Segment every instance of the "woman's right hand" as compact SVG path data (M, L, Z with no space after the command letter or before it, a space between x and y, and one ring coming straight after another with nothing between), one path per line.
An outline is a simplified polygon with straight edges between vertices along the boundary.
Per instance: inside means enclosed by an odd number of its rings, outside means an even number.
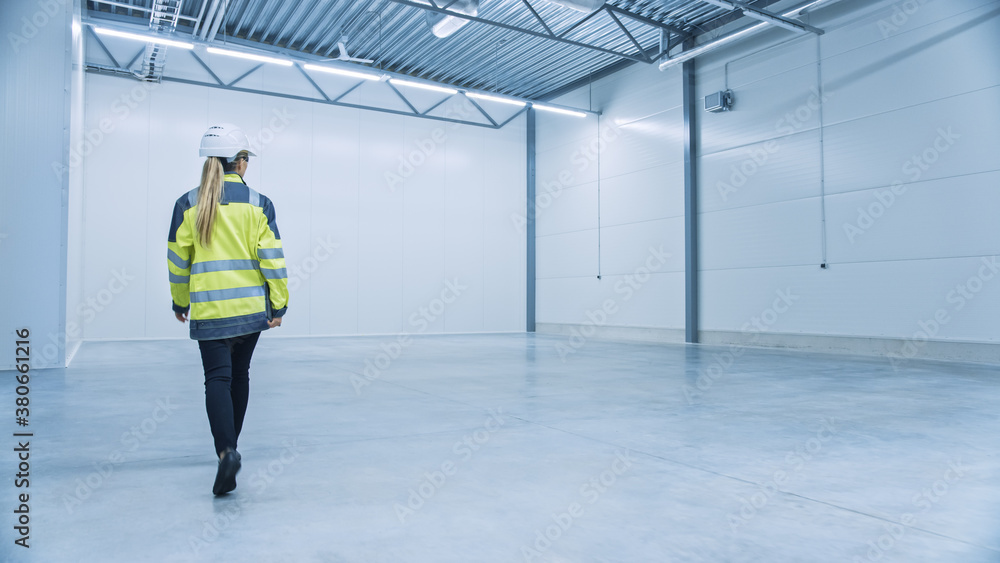
M267 323L269 328L273 328L281 326L282 317L278 317L268 321Z

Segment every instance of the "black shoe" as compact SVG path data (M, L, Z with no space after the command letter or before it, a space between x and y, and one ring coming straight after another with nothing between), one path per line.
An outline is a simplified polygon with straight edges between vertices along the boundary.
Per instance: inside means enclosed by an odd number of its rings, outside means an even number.
M228 450L220 461L213 489L213 493L218 496L228 493L236 488L236 482L235 478L236 474L241 468L241 456L236 450Z

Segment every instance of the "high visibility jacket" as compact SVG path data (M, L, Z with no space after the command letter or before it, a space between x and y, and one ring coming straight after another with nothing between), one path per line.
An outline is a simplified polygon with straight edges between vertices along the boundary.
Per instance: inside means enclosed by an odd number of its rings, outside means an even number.
M282 316L286 312L288 296L285 262L273 204L267 197L249 188L237 173L225 174L221 201L216 216L209 248L200 244L196 226L198 187L176 200L168 238L168 271L174 311L182 314L189 310L190 338L197 340L222 339L266 330L268 320Z

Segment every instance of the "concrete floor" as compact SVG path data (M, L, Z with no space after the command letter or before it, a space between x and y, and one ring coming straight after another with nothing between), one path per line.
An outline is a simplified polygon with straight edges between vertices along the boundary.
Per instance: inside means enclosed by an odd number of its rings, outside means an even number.
M777 351L589 341L565 356L567 337L517 334L415 337L399 347L395 337L339 338L276 338L262 337L251 371L251 402L240 446L244 464L235 493L218 499L210 495L216 466L203 400L203 383L197 346L190 341L84 343L70 369L36 373L31 387L31 549L12 548L14 486L4 477L2 557L12 561L496 562L711 562L1000 561L1000 414L1000 368L988 366L910 361L896 372L886 360ZM0 463L6 475L14 474L14 455L6 445ZM13 404L13 385L3 385L0 404Z

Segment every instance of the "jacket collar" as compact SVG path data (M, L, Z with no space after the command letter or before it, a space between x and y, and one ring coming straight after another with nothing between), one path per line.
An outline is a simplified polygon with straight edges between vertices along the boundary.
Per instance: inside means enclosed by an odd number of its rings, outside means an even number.
M235 182L240 183L245 185L245 182L241 176L234 172L226 173L224 177L224 181L229 182Z

